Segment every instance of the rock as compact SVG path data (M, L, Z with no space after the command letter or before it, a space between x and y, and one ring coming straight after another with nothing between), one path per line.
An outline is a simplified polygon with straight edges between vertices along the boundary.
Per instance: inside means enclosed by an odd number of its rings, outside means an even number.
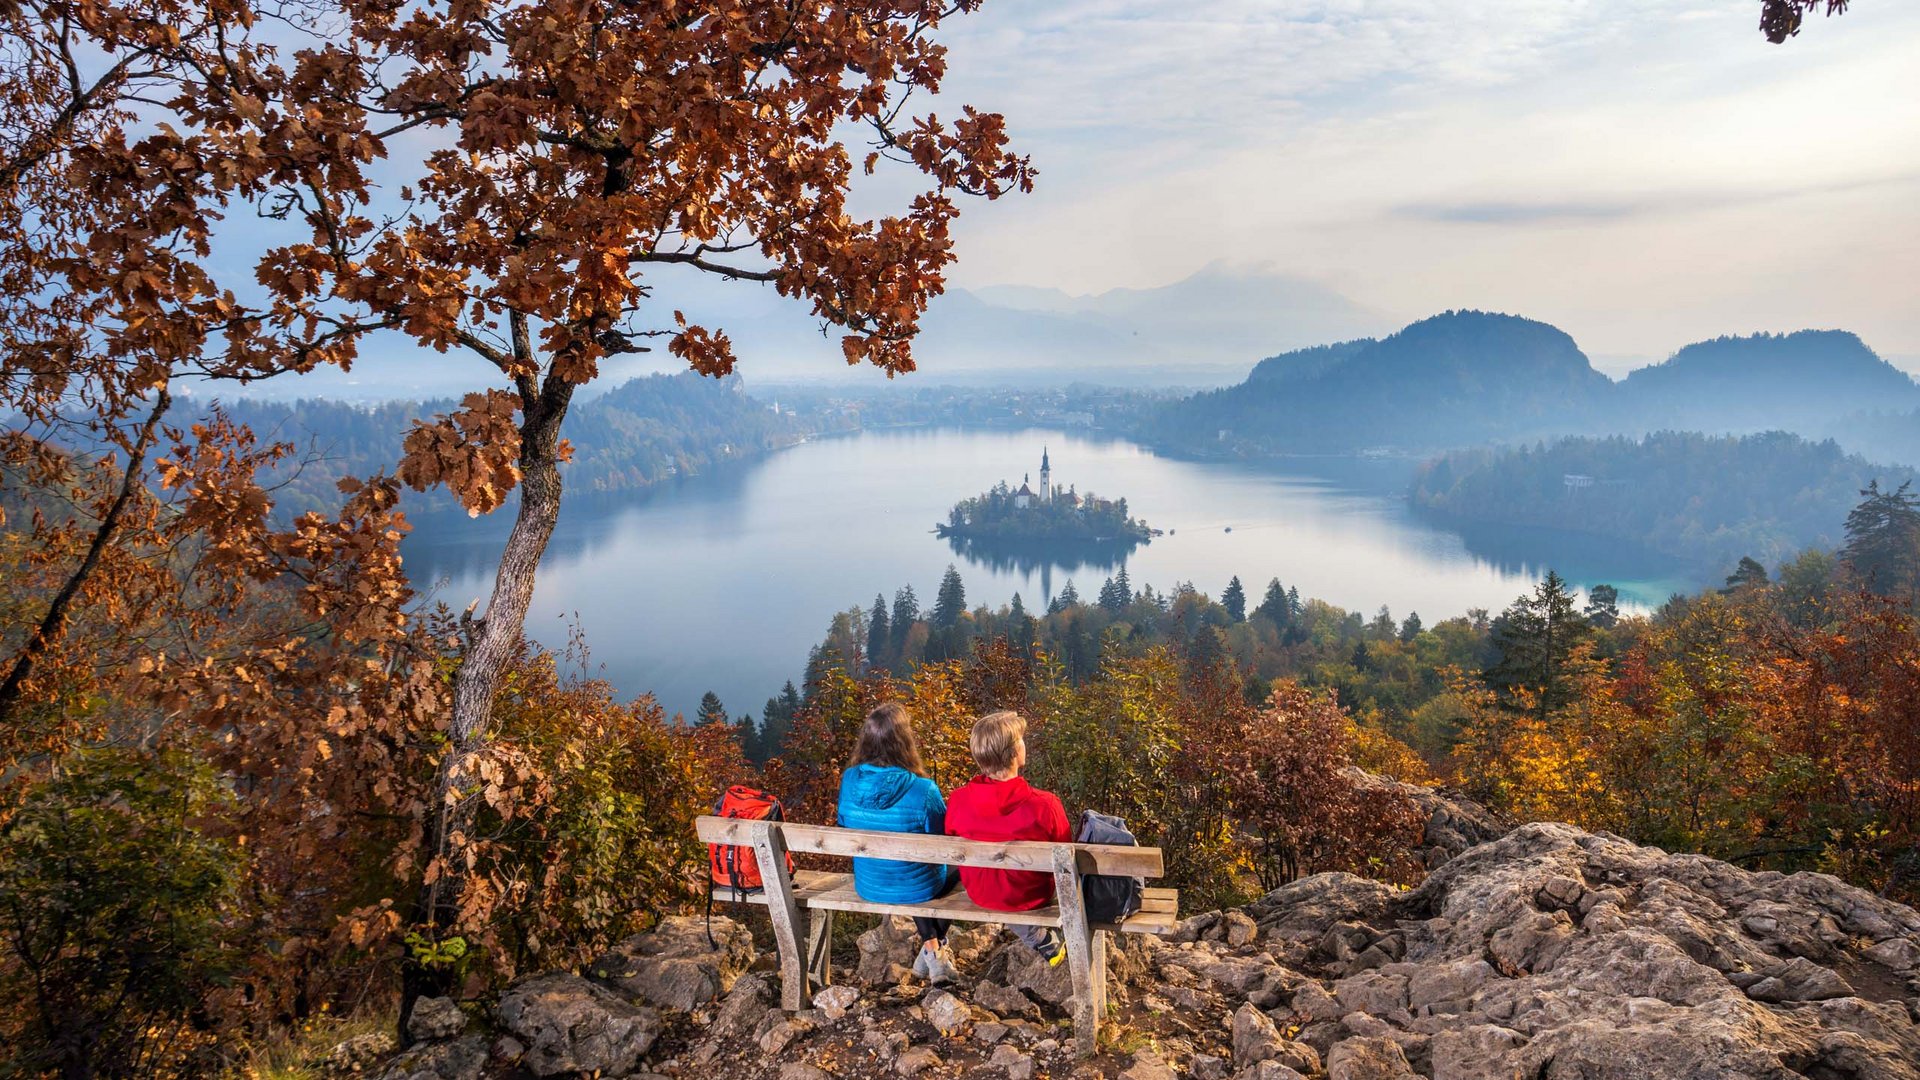
M719 947L708 944L705 920L694 916L668 916L649 931L625 939L591 964L587 974L631 999L662 1008L689 1011L724 994L756 958L750 932L743 926L719 915L712 920L713 936Z
M968 1006L954 995L942 990L934 990L922 1002L928 1022L944 1035L953 1036L962 1032L972 1023L972 1013Z
M756 1030L771 1008L772 990L761 975L749 974L738 979L719 1007L708 1030L709 1038L717 1041L736 1040Z
M780 1019L766 1027L758 1037L757 1042L763 1053L770 1057L779 1057L794 1040L812 1031L815 1025L802 1017L793 1016Z
M1003 1044L995 1048L988 1062L989 1066L1003 1070L1010 1080L1029 1080L1034 1071L1034 1060L1031 1055L1021 1052L1010 1045Z
M409 1035L417 1041L432 1041L449 1038L460 1034L467 1025L467 1016L452 1000L442 997L432 997L416 1000L407 1025Z
M903 1051L894 1059L894 1069L899 1075L911 1077L939 1066L944 1062L932 1048L925 1046L914 1046Z
M1340 1042L1333 1047L1328 1059L1328 1080L1399 1080L1416 1076L1400 1048L1393 1040L1383 1037L1356 1037Z
M1195 1054L1188 1063L1189 1072L1197 1080L1223 1080L1227 1074L1227 1061L1217 1056L1206 1054Z
M496 1008L496 1017L504 1029L527 1045L521 1064L540 1077L576 1072L599 1072L616 1075L633 1071L660 1031L661 1023L654 1011L629 1004L601 986L574 975L555 972L520 981L507 989Z
M1007 960L1006 981L1010 987L1024 991L1034 999L1063 1008L1072 997L1072 983L1068 964L1049 965L1036 951L1020 943L1009 945L1004 954Z
M488 1061L488 1044L482 1036L472 1035L448 1041L437 1041L417 1045L396 1058L377 1074L376 1080L479 1080Z
M1345 1011L1337 1000L1317 982L1307 982L1295 988L1289 1004L1297 1019L1304 1023L1316 1019L1325 1019L1339 1016Z
M972 993L974 1003L1002 1017L1017 1017L1038 1018L1040 1014L1039 1006L1019 990L988 981L981 981L974 986Z
M1303 1074L1275 1060L1265 1060L1235 1074L1234 1080L1306 1080Z
M801 1062L791 1062L783 1065L779 1073L779 1080L837 1080L832 1074L816 1066Z
M1478 1024L1456 1031L1444 1031L1434 1036L1429 1045L1431 1066L1435 1077L1445 1076L1453 1080L1507 1080L1516 1075L1524 1075L1518 1050L1525 1045L1526 1039L1520 1033L1494 1025Z
M1801 957L1795 957L1746 989L1747 995L1755 1000L1769 1002L1810 1001L1852 996L1853 988L1835 972Z
M898 982L891 972L896 965L909 972L922 944L911 920L901 916L882 917L877 927L860 935L857 941L860 958L856 967L856 979L869 984Z
M397 1040L391 1032L382 1030L354 1036L335 1045L322 1057L323 1065L330 1074L359 1074L393 1053L396 1048Z
M492 1058L498 1061L510 1064L517 1063L524 1054L526 1049L525 1045L511 1036L503 1035L494 1041L490 1050Z
M1252 942L1259 935L1259 927L1251 917L1243 911L1236 909L1225 913L1222 920L1224 927L1224 941L1232 948L1240 948Z
M862 1044L871 1050L883 1061L892 1061L907 1049L910 1040L904 1032L894 1031L872 1030L865 1033L862 1038Z
M1121 1080L1177 1080L1177 1075L1174 1069L1164 1061L1158 1053L1150 1049L1143 1049L1135 1053L1128 1068L1119 1073Z
M1345 873L1327 873L1314 875L1294 881L1249 904L1246 909L1271 938L1316 941L1330 928L1340 922L1372 924L1384 918L1389 905L1396 897L1395 891L1383 883Z
M860 995L858 990L853 987L845 985L835 985L826 988L813 995L813 1004L827 1020L836 1021L847 1015L859 1001Z
M1871 960L1895 971L1908 971L1920 969L1920 941L1910 937L1885 940L1866 950L1864 955Z
M1498 977L1498 973L1484 959L1475 958L1432 965L1424 965L1411 972L1407 979L1407 1006L1417 1015L1439 1004L1467 1001L1481 986Z
M1005 1038L1012 1029L1005 1024L997 1022L985 1022L974 1025L973 1035L974 1039L984 1045L990 1046L995 1045Z
M1283 1040L1271 1019L1250 1003L1240 1005L1233 1016L1231 1030L1232 1059L1236 1066L1243 1067L1276 1057Z
M1379 1016L1407 1008L1409 979L1404 974L1369 971L1336 982L1333 987L1333 994L1345 1012L1359 1011Z

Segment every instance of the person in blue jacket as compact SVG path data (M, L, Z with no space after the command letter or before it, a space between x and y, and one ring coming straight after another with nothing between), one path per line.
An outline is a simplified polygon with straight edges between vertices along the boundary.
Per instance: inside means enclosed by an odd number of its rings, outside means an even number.
M946 804L938 787L928 776L913 734L910 713L901 705L891 702L878 705L867 715L840 786L837 814L841 827L874 831L944 834ZM878 903L919 904L948 893L958 880L948 866L873 858L854 858L853 867L854 887L861 898ZM951 921L916 916L914 923L923 945L912 970L934 983L952 982L953 973L944 945Z

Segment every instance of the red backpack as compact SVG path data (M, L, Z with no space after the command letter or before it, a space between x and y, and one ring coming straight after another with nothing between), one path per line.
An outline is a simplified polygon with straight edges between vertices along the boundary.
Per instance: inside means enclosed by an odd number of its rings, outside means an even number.
M744 904L746 894L764 889L764 880L753 848L749 846L709 844L710 878L713 886L732 890L734 904ZM714 816L754 820L784 821L784 809L779 799L761 790L743 785L735 785L728 788L714 806ZM711 932L712 890L709 890L707 904L710 942ZM786 858L789 876L793 870L793 861L790 853Z

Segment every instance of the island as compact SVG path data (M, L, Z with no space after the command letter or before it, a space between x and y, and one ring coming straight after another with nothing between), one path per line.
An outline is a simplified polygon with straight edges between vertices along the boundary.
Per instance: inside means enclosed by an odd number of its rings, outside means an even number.
M940 536L992 542L1011 541L1038 542L1055 541L1121 543L1129 546L1148 542L1157 533L1144 522L1130 517L1126 498L1105 499L1091 492L1082 497L1072 485L1063 490L1053 483L1048 453L1044 447L1037 490L1026 476L1017 490L1003 481L980 495L962 500L951 509L947 521L935 527Z

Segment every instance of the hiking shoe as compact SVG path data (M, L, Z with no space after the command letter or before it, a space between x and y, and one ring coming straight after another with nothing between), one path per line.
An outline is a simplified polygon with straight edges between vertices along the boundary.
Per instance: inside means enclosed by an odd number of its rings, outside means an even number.
M1035 947L1037 952L1046 960L1049 966L1057 966L1065 960L1066 952L1064 940L1057 931L1049 929L1043 941Z
M951 965L951 961L946 949L942 947L936 950L922 950L918 962L922 963L928 981L934 985L947 985L956 981L956 974Z
M929 969L929 958L934 954L930 951L923 948L917 952L912 968L912 972L915 976L932 981Z

